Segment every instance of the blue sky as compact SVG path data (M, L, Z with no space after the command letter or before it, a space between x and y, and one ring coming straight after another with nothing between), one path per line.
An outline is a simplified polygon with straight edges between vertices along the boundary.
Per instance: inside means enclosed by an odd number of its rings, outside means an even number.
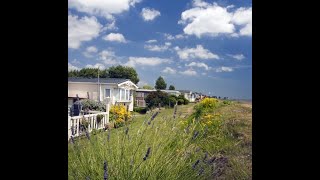
M198 91L208 95L226 96L231 98L252 99L252 6L251 1L242 0L216 1L190 0L116 0L69 0L68 25L68 70L89 67L107 68L118 64L134 67L138 73L140 79L139 86L147 84L154 86L155 80L162 75L167 83L167 87L172 84L178 89Z

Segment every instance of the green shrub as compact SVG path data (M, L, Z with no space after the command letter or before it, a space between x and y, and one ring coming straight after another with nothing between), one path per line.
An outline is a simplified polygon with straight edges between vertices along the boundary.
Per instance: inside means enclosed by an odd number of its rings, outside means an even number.
M184 105L185 105L189 104L189 100L185 99L184 100Z
M231 103L231 101L225 100L224 99L223 104L228 105L232 104Z
M168 106L170 104L171 109L173 106L174 108L174 106L177 102L176 96L175 95L171 95L169 98L169 103Z
M184 104L184 99L179 99L177 100L178 104L179 105L180 105Z
M90 99L83 99L82 101L81 99L82 106L83 104L83 109L87 109L95 111L101 111L105 112L106 110L106 104L103 102L98 102L94 100Z
M81 124L87 129L89 125L89 121L84 118L83 117Z
M100 123L104 116L105 115L99 114L97 116L97 123Z
M161 106L163 106L168 105L169 101L169 97L167 93L163 92L158 90L159 91L152 92L147 96L145 100L147 104L149 109L151 109L159 106L159 102Z
M133 111L141 114L145 114L147 112L147 108L145 107L135 107L134 106Z

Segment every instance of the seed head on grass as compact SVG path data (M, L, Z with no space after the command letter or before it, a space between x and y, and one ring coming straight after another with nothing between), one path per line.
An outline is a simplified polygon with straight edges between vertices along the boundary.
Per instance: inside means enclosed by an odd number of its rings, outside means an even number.
M192 166L193 169L195 169L198 164L199 164L200 160L198 159Z
M204 132L204 134L207 134L208 132L208 126L206 126Z
M108 162L104 161L104 180L107 180L108 178L108 170L107 163Z
M203 157L203 162L205 162L208 156L208 153L206 151L204 158Z
M88 131L86 131L86 136L88 139L89 140L90 140L90 136Z
M75 137L71 136L71 140L72 144L75 144L74 138Z
M148 157L150 153L151 149L151 147L149 147L146 153L144 159L143 157L144 162Z
M198 173L198 176L202 175L204 171L204 168L202 167L200 167L200 169Z
M127 135L129 130L128 126L125 131L126 136Z
M87 175L86 180L90 180L90 176L89 178Z
M110 130L108 130L108 132L107 139L109 143L110 140Z
M196 139L199 134L199 131L195 131L194 136L193 134L192 140Z
M155 120L154 119L158 114L160 112L157 111L156 113L152 115L151 120Z
M207 162L208 164L212 164L216 159L216 157L214 157L210 158Z

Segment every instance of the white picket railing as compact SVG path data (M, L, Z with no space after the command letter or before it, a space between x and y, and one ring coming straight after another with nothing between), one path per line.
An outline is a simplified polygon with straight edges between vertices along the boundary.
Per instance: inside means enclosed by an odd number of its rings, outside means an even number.
M82 131L80 127L80 125L83 121L87 121L88 123L87 131L90 133L93 129L103 129L108 122L109 124L109 113L107 112L101 112L96 114L92 114L77 116L73 116L75 117L68 116L68 142L72 135L74 137L80 136L80 133L85 133L85 131ZM97 115L103 115L103 117L99 123L97 121Z

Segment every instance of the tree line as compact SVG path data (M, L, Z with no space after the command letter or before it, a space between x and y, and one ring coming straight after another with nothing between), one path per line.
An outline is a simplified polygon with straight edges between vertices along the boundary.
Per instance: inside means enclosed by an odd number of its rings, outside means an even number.
M80 70L72 70L68 72L68 77L72 77L91 78L97 78L99 73L99 77L102 78L119 78L130 79L133 83L137 84L139 82L139 78L137 73L135 69L131 67L128 67L119 65L117 66L113 66L109 68L105 69L91 68L84 68Z

